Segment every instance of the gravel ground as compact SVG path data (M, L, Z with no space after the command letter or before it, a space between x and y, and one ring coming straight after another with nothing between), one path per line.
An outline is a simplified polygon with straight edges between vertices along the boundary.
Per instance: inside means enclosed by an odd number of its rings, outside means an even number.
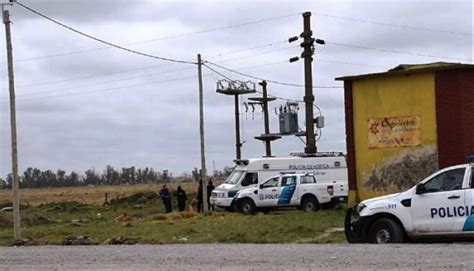
M160 245L102 246L87 246L77 247L66 246L6 247L0 248L0 270L163 270L336 270L378 270L382 269L403 270L474 270L474 244L414 244L392 245L350 245L346 244L330 245L310 245L280 244L270 245L248 244Z

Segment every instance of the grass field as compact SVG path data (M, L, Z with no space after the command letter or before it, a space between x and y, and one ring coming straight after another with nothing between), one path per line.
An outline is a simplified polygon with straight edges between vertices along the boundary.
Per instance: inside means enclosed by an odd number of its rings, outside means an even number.
M27 205L36 206L42 204L51 202L72 201L95 205L102 205L105 200L105 195L107 192L109 200L118 196L129 196L136 193L147 191L153 191L158 192L161 188L163 184L144 184L140 185L105 186L67 187L69 188L50 188L28 189L20 189L20 202ZM174 191L178 185L181 185L188 193L193 194L197 191L197 183L181 183L179 184L169 184L171 190ZM11 202L11 190L0 190L0 203Z
M292 209L276 211L267 214L259 213L249 216L221 211L217 211L205 216L200 214L186 212L163 214L163 205L154 192L159 191L159 186L94 187L22 190L23 203L30 203L22 208L22 238L31 238L33 244L60 244L67 238L87 235L92 242L103 245L109 240L120 236L133 239L140 243L163 244L178 243L325 243L344 242L343 233L339 231L333 232L332 229L343 227L344 207L310 213L306 213ZM0 212L0 245L9 245L13 244L12 214L8 212ZM113 200L109 205L102 206L105 193L109 193L109 200L117 195L122 195L118 201ZM195 184L185 186L189 194L188 198L194 198ZM9 194L1 194L1 200L6 201Z

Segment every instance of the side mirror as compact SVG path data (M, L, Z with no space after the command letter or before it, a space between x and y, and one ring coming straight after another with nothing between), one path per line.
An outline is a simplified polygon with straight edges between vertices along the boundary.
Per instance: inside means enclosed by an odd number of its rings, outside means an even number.
M263 184L260 184L259 187L261 190L263 188Z
M416 188L416 194L421 194L425 193L425 187L423 183L421 183L417 185Z

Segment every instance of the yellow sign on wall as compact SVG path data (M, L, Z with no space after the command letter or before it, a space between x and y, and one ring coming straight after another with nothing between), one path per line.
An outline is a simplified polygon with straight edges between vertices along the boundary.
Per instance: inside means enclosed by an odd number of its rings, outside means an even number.
M405 116L401 117L372 118L368 120L368 144L371 149L381 148L408 147L417 146L421 145L420 130L421 132L420 116Z

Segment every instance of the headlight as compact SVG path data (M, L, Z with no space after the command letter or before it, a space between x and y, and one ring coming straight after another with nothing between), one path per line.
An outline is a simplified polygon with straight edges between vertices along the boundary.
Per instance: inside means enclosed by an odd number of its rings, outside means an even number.
M226 197L225 196L225 192L221 192L219 193L218 193L217 197L222 198Z
M361 203L359 203L356 207L356 212L359 214L366 206L365 204Z

